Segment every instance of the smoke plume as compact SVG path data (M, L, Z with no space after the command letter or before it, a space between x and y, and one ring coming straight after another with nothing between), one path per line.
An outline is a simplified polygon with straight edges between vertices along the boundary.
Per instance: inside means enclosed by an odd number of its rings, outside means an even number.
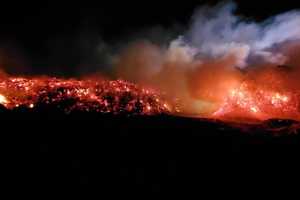
M118 56L115 69L117 76L132 81L153 86L167 93L171 99L179 99L184 113L207 115L215 112L226 100L230 91L238 87L245 81L268 88L273 88L289 90L300 90L298 78L300 74L299 62L300 50L300 11L295 10L272 17L261 22L246 20L241 16L235 15L236 5L231 3L222 3L215 6L205 6L198 9L192 17L190 28L180 36L172 41L167 45L159 45L146 41L134 42Z
M205 116L213 116L233 112L261 118L279 117L300 119L300 10L294 10L274 16L259 22L234 14L237 7L235 3L221 3L214 6L203 6L195 12L188 27L177 36L173 36L184 26L176 26L177 30L172 31L159 26L141 34L130 37L124 42L112 44L103 41L98 35L88 31L71 37L65 36L49 39L49 50L35 62L28 62L38 66L42 63L53 67L46 67L47 71L40 67L41 73L53 75L67 75L71 76L102 73L102 75L112 79L122 79L154 88L162 92L168 100L179 106L181 113ZM12 50L9 57L2 53L0 57L0 66L6 73L14 72L14 65L19 65L18 59L23 63L24 58ZM36 72L36 70L24 68L22 71ZM61 66L69 66L64 69L58 68ZM0 72L0 77L6 74ZM7 69L8 64L13 67ZM1 51L6 50L2 46Z

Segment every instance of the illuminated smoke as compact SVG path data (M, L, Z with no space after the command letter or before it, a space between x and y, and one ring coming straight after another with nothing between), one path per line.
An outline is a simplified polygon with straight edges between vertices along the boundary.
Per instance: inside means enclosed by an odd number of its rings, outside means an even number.
M98 65L105 65L99 71L106 74L108 78L126 80L147 88L153 88L160 91L168 103L162 103L159 97L133 90L135 96L134 100L151 97L150 102L154 99L160 100L149 107L149 101L143 104L143 113L159 113L170 106L175 114L190 115L219 118L233 117L237 119L241 117L261 119L276 118L285 118L300 119L300 11L295 10L274 16L259 23L234 14L236 7L235 3L222 3L215 6L206 6L199 8L192 18L190 28L174 39L164 43L147 40L134 40L135 42L127 42L116 56L106 43L96 47L94 40L83 41L85 47L80 51L72 50L82 56L75 56L74 62L83 61L79 66L84 66L79 73L95 73L95 68L91 69L85 66L94 65L97 69ZM77 81L70 82L63 79L58 81L50 81L49 85L71 84L71 89L63 89L77 98L89 87L96 89L99 87L84 81L84 87ZM24 91L10 92L5 86L0 98L0 104L7 107L19 105L18 101ZM35 107L36 102L20 99L28 108ZM44 79L39 77L23 81L28 84L35 80L44 83ZM127 82L117 82L111 82L119 85L123 88L128 86ZM96 107L103 104L101 94L97 99ZM93 92L82 100L94 100ZM12 78L5 80L2 84L9 83ZM118 99L119 94L114 92L114 98ZM109 90L113 91L117 88L109 86ZM37 96L27 92L25 96ZM98 53L89 53L96 48ZM77 106L81 108L91 108L84 106ZM116 108L120 108L117 101ZM130 102L127 106L131 109ZM81 88L77 93L77 87ZM80 97L78 103L82 102ZM69 97L67 94L62 97ZM65 58L63 52L61 56Z
M197 48L199 55L216 59L232 54L236 55L236 65L240 67L244 67L251 64L251 57L262 57L264 61L279 64L284 64L286 55L278 49L278 45L281 45L287 42L293 42L300 39L300 11L292 11L269 18L262 22L258 23L251 21L247 21L240 17L233 14L237 6L233 3L222 3L214 7L204 7L198 10L193 17L191 29L187 32L186 36L189 44Z
M178 99L183 114L194 114L202 116L219 117L230 113L263 119L276 117L291 118L299 118L300 111L298 105L300 99L297 95L300 90L298 78L300 74L300 11L292 11L275 16L260 22L250 21L234 14L236 7L235 3L222 3L212 7L206 6L199 9L193 16L190 29L174 40L168 45L159 45L146 41L134 43L117 58L116 70L118 77L153 86L167 93L170 98ZM247 85L252 87L245 89L243 85ZM277 99L281 103L274 103Z

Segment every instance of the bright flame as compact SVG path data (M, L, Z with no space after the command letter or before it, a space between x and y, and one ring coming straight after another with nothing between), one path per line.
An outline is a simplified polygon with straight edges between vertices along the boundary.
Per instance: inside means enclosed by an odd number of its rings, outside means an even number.
M231 116L248 117L259 119L280 118L293 118L300 119L300 113L298 109L298 104L299 100L296 93L288 92L279 92L272 89L256 85L252 83L245 81L237 88L230 91L224 101L221 105L216 112L213 113L213 116L219 118L223 118L227 116Z
M4 95L0 94L0 104L5 105L9 102L8 101L7 99Z

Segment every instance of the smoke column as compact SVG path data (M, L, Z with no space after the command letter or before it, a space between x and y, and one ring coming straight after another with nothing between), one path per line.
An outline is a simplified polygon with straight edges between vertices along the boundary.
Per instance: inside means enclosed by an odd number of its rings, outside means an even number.
M202 116L211 115L219 110L222 105L226 104L228 97L233 90L240 87L245 82L249 85L255 85L255 90L252 86L251 92L265 90L276 92L288 92L293 93L300 91L300 83L298 79L300 75L299 65L300 49L300 11L296 10L277 15L258 23L254 21L244 20L242 16L238 16L234 14L236 6L233 2L228 3L222 3L215 6L205 6L197 10L192 18L190 28L180 36L166 45L159 45L146 41L133 43L118 56L115 68L117 76L132 81L153 86L165 92L172 99L179 99L182 113L202 115ZM289 111L282 117L291 117ZM252 112L259 111L255 107L251 107Z
M175 31L169 31L165 29L153 29L147 32L145 39L141 41L141 36L130 37L136 42L126 41L126 45L118 44L108 44L95 34L89 32L80 34L66 40L63 36L50 41L51 45L46 59L38 59L37 65L43 63L54 67L41 67L37 70L26 66L32 65L13 48L9 52L5 46L1 47L0 66L0 77L7 78L16 71L23 75L42 74L66 77L79 75L83 78L92 79L99 74L109 79L121 79L142 85L142 87L159 90L163 95L176 109L175 114L205 117L222 118L228 117L237 119L241 117L258 119L279 118L300 119L300 10L294 10L271 17L263 21L257 22L235 14L236 4L232 2L218 4L214 6L204 6L198 9L192 17L188 28L173 38ZM62 69L59 65L71 67ZM2 52L7 52L8 56ZM89 74L93 74L92 78Z

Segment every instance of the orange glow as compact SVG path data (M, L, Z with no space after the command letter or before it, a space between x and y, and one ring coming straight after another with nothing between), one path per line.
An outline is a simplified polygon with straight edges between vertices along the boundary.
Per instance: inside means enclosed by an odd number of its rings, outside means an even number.
M0 79L0 103L8 109L14 109L21 106L32 109L44 105L56 105L63 104L64 111L68 113L74 110L99 112L104 113L125 113L149 115L162 113L171 112L171 108L158 92L143 88L122 80L110 81L91 79L78 80L72 79L60 79L48 77L25 78L23 77L11 77Z

